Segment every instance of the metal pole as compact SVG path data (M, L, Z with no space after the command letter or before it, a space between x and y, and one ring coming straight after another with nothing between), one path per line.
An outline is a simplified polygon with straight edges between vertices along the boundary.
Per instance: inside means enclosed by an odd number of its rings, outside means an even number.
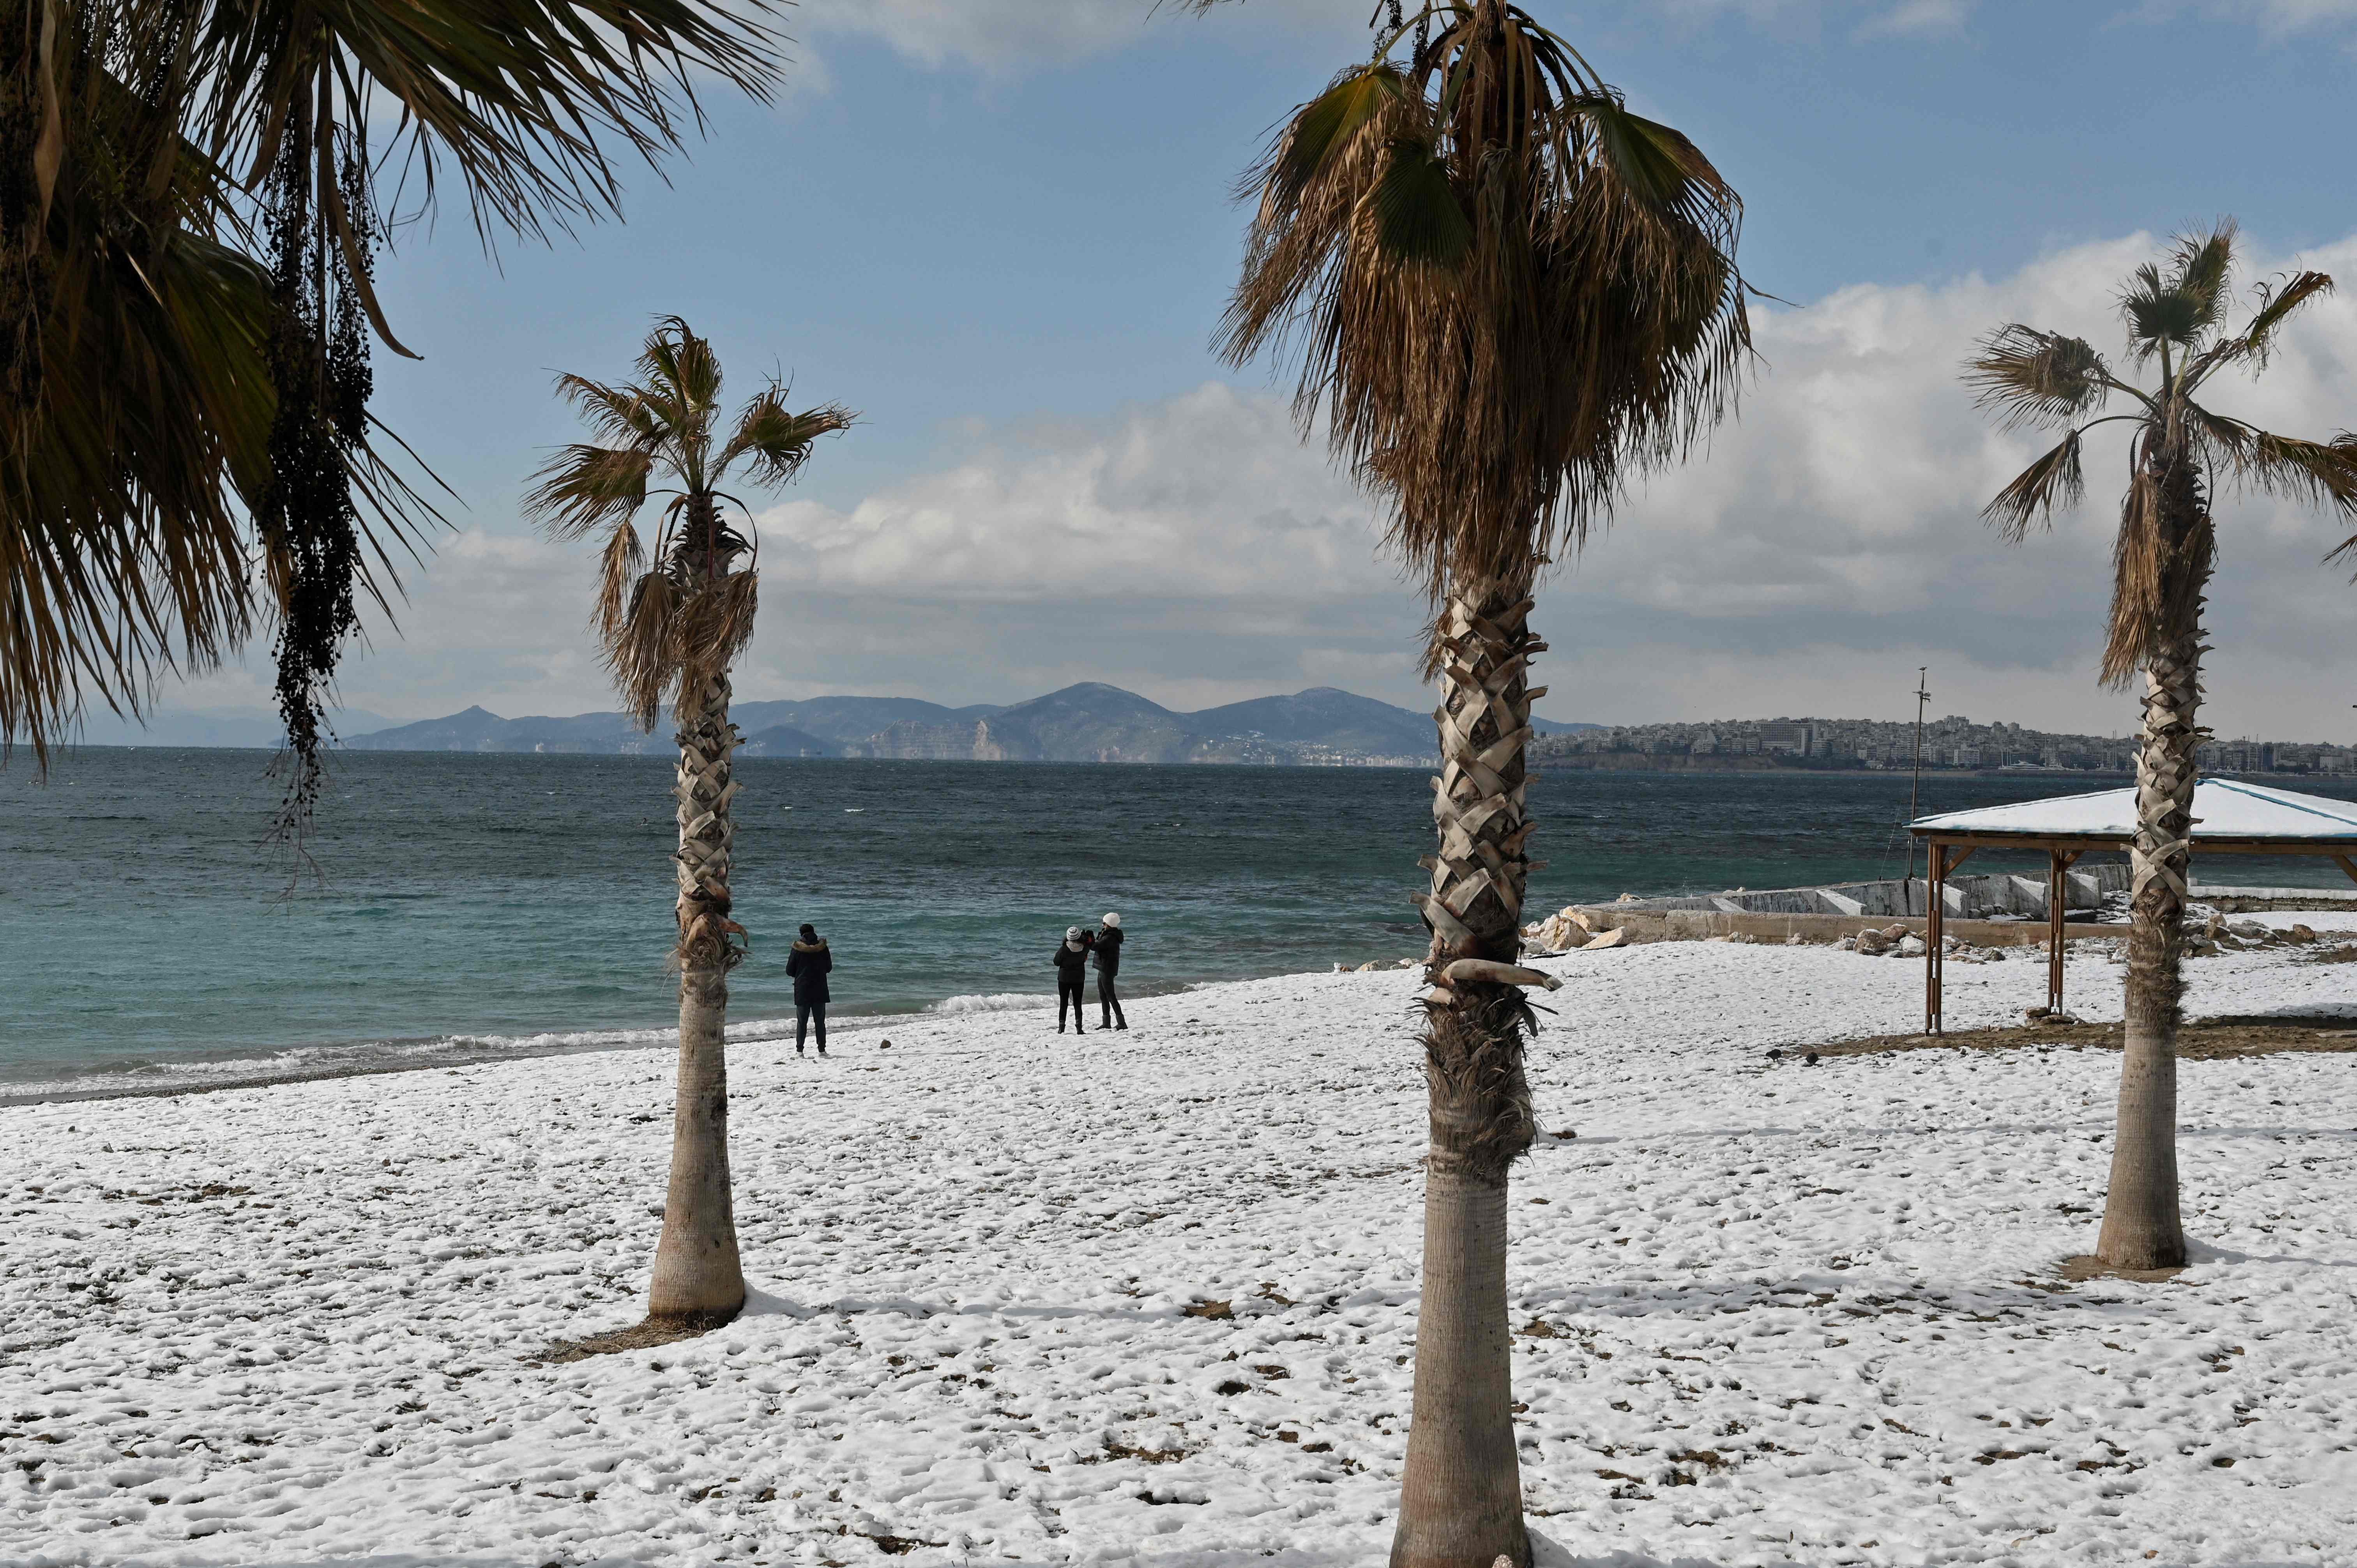
M1910 789L1910 825L1920 816L1920 782L1922 750L1922 736L1925 710L1928 703L1927 667L1919 667L1919 709L1915 733L1912 779ZM1901 888L1911 887L1914 855L1914 837L1910 830L1909 836L1906 876Z

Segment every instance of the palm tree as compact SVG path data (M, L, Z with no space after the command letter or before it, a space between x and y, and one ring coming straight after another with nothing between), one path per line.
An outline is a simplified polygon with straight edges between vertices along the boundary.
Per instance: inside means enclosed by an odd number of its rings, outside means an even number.
M2216 548L2211 501L2218 482L2314 502L2357 520L2357 435L2322 443L2271 434L2194 400L2219 371L2263 371L2287 320L2334 286L2328 274L2304 270L2255 289L2255 310L2239 332L2226 332L2236 230L2229 220L2207 233L2179 236L2167 262L2138 267L2119 295L2132 365L2158 371L2148 391L2122 377L2087 341L2013 322L1984 338L1964 378L2002 426L2061 429L2062 439L2001 489L1984 512L2009 542L2083 495L2083 435L2094 425L2128 424L2129 477L2115 549L2115 575L2101 678L2117 688L2144 674L2143 724L2138 759L2124 1056L2110 1185L2095 1256L2109 1267L2137 1270L2174 1268L2186 1262L2176 1164L2176 1048L2196 759L2203 602ZM2116 395L2132 405L2123 413L2098 413Z
M323 705L361 595L382 596L396 552L432 512L380 458L366 338L370 328L399 351L372 288L373 256L395 196L430 205L441 178L455 176L487 243L500 231L533 236L617 207L616 144L651 163L702 121L694 80L701 73L766 98L779 67L765 0L432 0L393 7L268 0L25 0L0 32L0 418L10 460L0 513L0 743L29 740L39 760L91 697L135 714L160 668L214 663L274 611L280 705L295 754L284 824L298 832L318 782ZM120 472L50 467L57 452L123 454ZM177 295L156 271L180 274Z
M1733 259L1739 198L1685 135L1632 113L1574 48L1507 0L1435 0L1390 16L1369 61L1346 70L1283 126L1250 177L1260 200L1219 344L1232 361L1297 349L1296 413L1306 435L1322 420L1329 446L1385 509L1389 543L1420 574L1435 610L1425 666L1442 689L1431 884L1416 899L1431 933L1424 1036L1431 1136L1413 1417L1392 1563L1398 1568L1529 1563L1512 1423L1505 1269L1508 1171L1534 1133L1523 1057L1534 1019L1521 986L1554 982L1516 963L1531 832L1523 758L1530 730L1533 591L1543 567L1606 516L1631 473L1673 459L1727 411L1749 354L1744 290Z
M649 1325L694 1332L733 1319L746 1298L733 1219L726 1139L726 976L745 957L744 928L732 919L732 751L742 738L728 719L731 665L753 631L758 580L756 538L726 520L721 485L740 463L756 485L780 487L796 477L820 437L845 430L856 416L834 403L792 413L777 380L750 398L720 438L722 369L710 346L677 317L663 317L644 344L636 383L610 385L565 374L558 389L589 424L597 441L567 446L541 470L526 508L557 539L605 533L593 622L627 712L646 730L667 702L678 719L675 966L680 970L680 1050L670 1184L650 1291ZM646 553L633 521L657 478L670 481L654 549Z

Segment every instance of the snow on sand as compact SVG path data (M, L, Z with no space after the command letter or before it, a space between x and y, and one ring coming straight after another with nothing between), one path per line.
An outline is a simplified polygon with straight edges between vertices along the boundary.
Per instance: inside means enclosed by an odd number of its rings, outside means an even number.
M669 1058L627 1050L193 1096L0 1110L0 1561L15 1563L665 1563L1338 1564L1381 1561L1404 1444L1415 1297L1422 1094L1406 1031L1410 974L1289 976L1135 1003L1131 1033L1059 1038L1036 1012L917 1019L818 1065L764 1044L737 1050L734 1149L752 1311L695 1342L544 1366L543 1347L636 1317L668 1149ZM2357 1563L2357 1059L2328 1054L2184 1064L2184 1168L2199 1264L2172 1284L2063 1283L2054 1265L2092 1247L2117 1057L2094 1051L1932 1052L1769 1062L1766 1047L1904 1029L1919 1014L1920 965L1821 950L1674 943L1572 958L1533 1067L1546 1137L1515 1184L1515 1356L1527 1498L1535 1527L1571 1557L1620 1563ZM2357 1012L2357 971L2275 950L2201 961L2193 1002L2202 1013ZM2008 1021L2044 990L2034 961L1951 968L1953 1024ZM2116 1017L2117 969L2074 954L2073 1002Z

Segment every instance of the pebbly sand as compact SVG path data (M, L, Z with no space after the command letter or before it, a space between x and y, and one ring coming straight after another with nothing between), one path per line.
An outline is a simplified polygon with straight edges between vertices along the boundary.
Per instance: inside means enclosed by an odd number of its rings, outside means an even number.
M1041 1010L911 1020L819 1065L767 1042L734 1050L736 1187L753 1307L705 1338L558 1365L536 1359L548 1345L633 1321L657 1229L672 1085L668 1054L635 1049L214 1092L0 1109L0 1563L33 1564L780 1563L1335 1565L1381 1562L1404 1443L1415 1307L1422 1096L1407 1032L1413 975L1393 970L1229 984L1133 1004L1131 1032L1059 1038ZM1810 1066L1788 1047L1889 1035L1919 1015L1921 965L1821 949L1677 942L1551 961L1567 979L1532 1064L1545 1137L1515 1184L1514 1322L1526 1498L1546 1561L1620 1565L2357 1563L2357 1062L2315 1051L2184 1062L2182 1159L2197 1264L2169 1283L2066 1279L2061 1263L2093 1245L2118 1057L2070 1046L1829 1054ZM2357 969L2266 948L2196 961L2191 1005L2209 1016L2357 1017ZM1948 970L1952 1026L2009 1025L2043 994L2042 954ZM2073 1009L2093 1023L2118 1017L2117 963L2093 947L2072 951ZM2357 933L2357 916L2298 917L2330 934Z

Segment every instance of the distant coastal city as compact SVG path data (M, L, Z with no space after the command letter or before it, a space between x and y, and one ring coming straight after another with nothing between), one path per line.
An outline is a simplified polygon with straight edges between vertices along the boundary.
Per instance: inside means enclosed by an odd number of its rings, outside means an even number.
M1792 768L1838 770L1912 768L1917 754L1914 723L1805 717L1618 725L1541 737L1530 748L1534 765L1560 768L1725 770ZM1925 723L1921 734L1921 765L1928 769L2133 773L2135 766L2135 737L2044 732L2005 722L1979 724L1953 715ZM2208 739L2199 748L2199 768L2204 773L2265 773L2333 776L2357 775L2357 746L2246 739Z

